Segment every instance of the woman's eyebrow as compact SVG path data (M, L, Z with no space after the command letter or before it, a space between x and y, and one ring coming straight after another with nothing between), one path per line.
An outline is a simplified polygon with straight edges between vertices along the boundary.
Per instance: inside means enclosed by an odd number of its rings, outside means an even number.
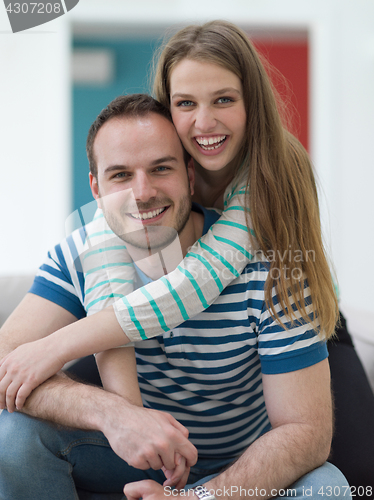
M175 93L170 97L174 98L176 97L185 98L192 98L192 95L188 94L180 93Z
M224 87L226 88L219 89L212 92L212 95L217 95L224 94L230 92L234 92L238 94L242 94L240 90L234 87ZM172 94L171 98L177 98L192 99L193 95L192 94L188 94L177 92L173 94Z
M234 92L238 94L241 94L241 91L238 89L234 87L226 87L213 92L212 94L214 95L223 94L231 92Z

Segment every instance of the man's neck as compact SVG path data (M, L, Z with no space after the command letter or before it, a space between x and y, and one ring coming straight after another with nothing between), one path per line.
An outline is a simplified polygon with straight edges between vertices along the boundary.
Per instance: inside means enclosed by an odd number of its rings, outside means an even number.
M128 244L126 244L130 256L142 272L152 279L155 280L176 269L187 253L190 247L202 236L204 223L204 216L196 211L192 211L184 229L175 240L164 248L157 251L153 250L151 254L149 250L136 248Z

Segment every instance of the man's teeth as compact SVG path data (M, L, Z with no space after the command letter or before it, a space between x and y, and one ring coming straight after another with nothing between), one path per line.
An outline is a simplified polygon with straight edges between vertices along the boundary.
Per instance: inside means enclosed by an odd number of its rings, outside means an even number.
M162 212L166 210L166 207L164 207L152 211L140 213L132 213L131 216L139 220L147 220L155 217L161 214Z
M212 150L216 149L221 146L226 137L224 134L223 136L219 136L206 138L200 137L196 138L197 143L205 150Z

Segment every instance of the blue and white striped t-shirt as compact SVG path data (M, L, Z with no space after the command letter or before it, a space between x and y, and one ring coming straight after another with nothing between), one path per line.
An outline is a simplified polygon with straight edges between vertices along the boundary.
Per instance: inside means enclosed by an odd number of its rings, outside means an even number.
M319 339L315 331L301 320L291 327L279 307L278 314L289 329L285 330L271 316L265 305L264 290L269 265L258 253L239 277L226 287L214 304L198 315L179 326L154 338L135 343L139 383L143 398L144 405L168 412L189 429L189 438L199 451L199 457L229 458L239 455L256 439L270 428L262 387L262 374L275 374L289 372L310 366L326 358L327 352L325 343ZM85 232L81 230L75 232L52 251L41 268L30 291L62 306L79 318L84 316L83 302L84 298L83 276L77 258L84 246ZM216 212L204 210L205 232L217 217ZM309 289L305 287L305 295L309 297Z

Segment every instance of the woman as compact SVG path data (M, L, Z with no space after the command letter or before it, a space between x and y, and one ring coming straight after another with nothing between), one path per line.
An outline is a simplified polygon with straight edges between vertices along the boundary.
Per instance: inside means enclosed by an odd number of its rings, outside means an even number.
M198 278L207 269L198 261L190 257L182 263L196 278L198 288L203 291L205 303L187 313L186 319L206 308L235 276L242 271L257 249L264 251L271 263L271 274L277 284L282 311L291 310L288 291L291 287L297 307L306 321L311 321L299 294L303 287L303 278L307 276L313 299L314 313L327 339L334 332L338 308L330 271L323 250L316 189L310 161L304 149L296 139L283 128L272 86L255 50L242 32L228 23L214 22L206 25L182 30L163 47L156 73L154 86L156 98L170 109L175 126L184 146L194 159L197 178L195 200L206 206L225 208L223 216L213 229L213 236L200 240L222 256L230 255L231 275L226 272L227 266L205 254L219 277L218 287L212 286L213 278L206 283ZM133 340L139 339L139 331L129 317L128 310L133 307L138 324L145 325L153 310L140 291L115 304L118 319L125 333ZM168 330L177 325L182 313L175 302L171 304L168 291L163 296L158 289L155 295ZM100 307L108 304L101 299L109 296L106 284L102 289L89 286L91 274L87 274L85 303L88 310L93 303ZM218 84L213 91L225 90L224 95L212 96L200 90L207 87L207 75L221 82L225 77L234 86L223 90ZM183 278L175 289L186 308L188 278ZM186 87L195 93L198 102L180 96ZM158 324L151 333L147 324L143 336L148 337L161 333L162 329ZM270 293L272 283L270 278L267 286L269 306L277 317ZM190 252L199 254L202 248L197 245ZM228 228L233 244L225 238ZM96 282L105 281L95 274ZM88 138L88 151L93 147Z

